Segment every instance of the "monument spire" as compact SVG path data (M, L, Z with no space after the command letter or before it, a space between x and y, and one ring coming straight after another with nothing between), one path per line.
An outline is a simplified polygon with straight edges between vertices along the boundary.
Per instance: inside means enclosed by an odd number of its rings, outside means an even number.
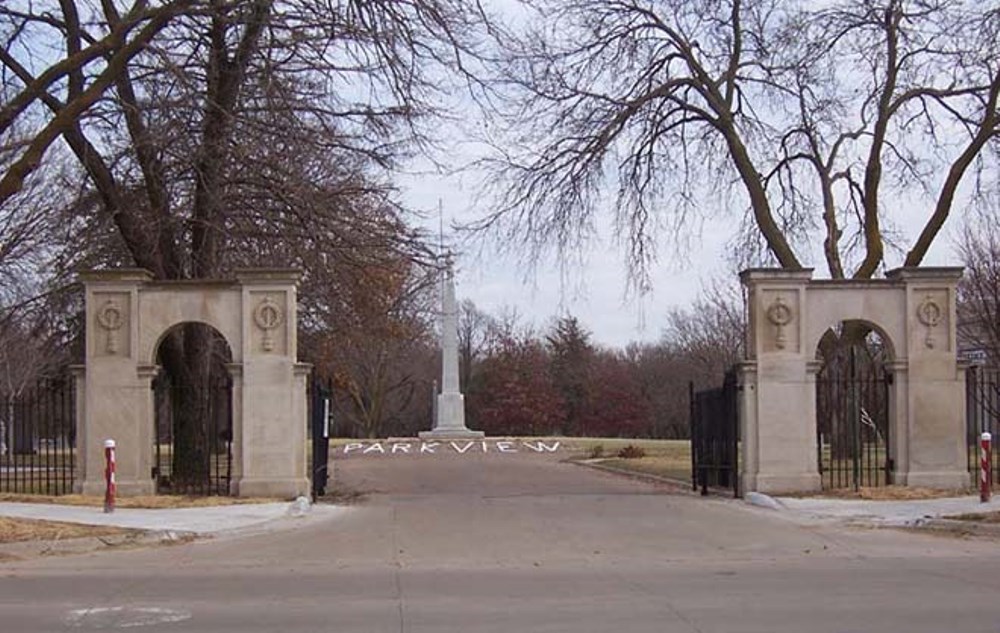
M468 429L465 422L464 397L460 389L458 366L458 306L455 298L454 265L450 252L444 259L444 266L441 272L442 278L441 338L442 364L441 393L437 395L437 406L433 429L419 434L420 439L446 439L479 438L484 436L483 432Z

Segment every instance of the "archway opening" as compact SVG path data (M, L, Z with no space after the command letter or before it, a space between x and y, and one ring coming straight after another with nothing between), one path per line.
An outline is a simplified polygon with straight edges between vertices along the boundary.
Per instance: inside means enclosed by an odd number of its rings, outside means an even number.
M157 494L213 495L230 495L233 465L232 442L233 436L232 379L227 365L232 362L232 352L222 333L203 323L183 323L173 327L164 334L157 347L156 360L161 370L152 383L155 395L154 462L153 473Z
M894 466L890 450L890 389L893 378L888 366L892 358L891 342L877 327L868 322L852 320L842 322L828 330L818 344L816 358L821 364L816 377L816 416L818 467L824 489L859 489L884 486L891 483Z

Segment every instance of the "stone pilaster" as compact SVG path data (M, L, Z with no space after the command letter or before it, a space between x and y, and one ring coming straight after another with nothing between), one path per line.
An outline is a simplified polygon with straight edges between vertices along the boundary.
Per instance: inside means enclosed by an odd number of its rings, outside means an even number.
M104 440L114 439L117 445L116 480L121 495L151 494L154 490L150 467L152 413L153 409L149 374L139 370L142 364L137 357L138 338L141 325L138 306L140 287L152 279L152 274L140 268L83 273L81 279L85 285L85 310L87 325L84 389L83 431L81 435L82 471L81 491L85 494L102 494L105 488L104 475Z
M753 415L744 422L744 454L742 474L746 489L772 493L818 490L821 484L816 465L815 417L808 414L815 409L815 395L808 371L811 356L804 343L807 323L806 292L812 273L812 269L794 270L753 269L741 273L741 280L747 289L750 308L747 348L749 361L754 365L755 386L749 393L745 384L751 372L744 370L744 409Z
M240 411L243 419L241 445L241 477L233 484L240 496L267 496L288 497L309 494L309 483L304 459L306 427L304 379L297 358L296 322L297 288L301 272L288 269L246 269L236 272L242 295L242 379Z
M887 277L905 285L907 380L906 399L907 419L905 457L897 465L897 478L906 485L939 488L957 488L967 486L970 481L966 463L965 430L965 398L962 372L957 359L956 322L956 286L962 275L962 268L902 268L888 272Z

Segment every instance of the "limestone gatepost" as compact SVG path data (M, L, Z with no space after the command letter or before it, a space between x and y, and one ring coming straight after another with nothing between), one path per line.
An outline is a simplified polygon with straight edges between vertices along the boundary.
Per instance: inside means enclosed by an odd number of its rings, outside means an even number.
M889 400L890 456L894 463L893 484L939 488L959 488L969 484L964 441L964 373L957 357L956 326L956 286L962 274L962 268L903 268L890 271L884 280L812 280L812 270L749 269L740 275L747 292L748 317L747 360L739 367L740 385L741 478L743 491L778 493L820 490L816 429L816 374L822 364L815 357L822 336L841 322L861 321L878 331L893 358L888 369L893 374Z
M307 382L310 366L297 362L297 285L302 273L292 269L243 269L232 280L154 281L150 272L140 269L87 271L79 276L85 287L86 341L85 364L78 372L78 384L82 382L82 405L78 406L78 492L100 495L104 490L103 441L110 438L117 442L116 478L119 494L125 496L155 493L153 474L154 436L154 395L151 382L160 369L156 364L157 348L168 331L179 324L196 322L211 326L226 340L233 358L227 367L232 378L233 462L232 495L290 497L309 493L306 454Z

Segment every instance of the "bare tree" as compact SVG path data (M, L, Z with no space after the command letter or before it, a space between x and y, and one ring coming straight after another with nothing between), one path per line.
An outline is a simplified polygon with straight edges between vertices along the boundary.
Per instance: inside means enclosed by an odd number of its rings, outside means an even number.
M433 374L431 328L430 320L433 283L436 271L423 269L402 258L397 258L396 263L354 278L351 286L343 282L318 292L325 298L324 306L333 310L315 311L308 320L309 328L304 339L307 359L314 363L319 373L332 379L338 416L349 421L353 435L372 438L383 437L391 430L398 432L407 425L408 413L413 409L424 410L416 403L422 396L427 404Z
M959 247L965 267L965 274L959 284L958 305L959 320L958 324L960 340L965 345L985 352L989 361L995 366L1000 360L1000 231L998 227L996 213L975 219L967 224Z
M801 268L819 237L830 276L869 278L885 265L887 246L905 251L905 265L919 265L950 214L970 174L996 176L996 164L982 154L1000 136L1000 12L988 3L891 0L844 0L832 3L788 3L777 0L524 0L532 15L503 39L506 56L494 96L498 156L489 160L498 209L475 226L493 229L509 241L524 242L535 255L553 243L565 252L593 233L595 213L612 197L617 229L641 282L661 234L686 235L701 204L724 206L733 193L748 209L741 255L751 261L770 260L785 268ZM893 222L907 208L929 208L915 221L920 235L904 245Z
M727 370L745 357L746 324L743 298L734 284L725 284L717 281L703 288L700 297L687 309L673 309L668 314L661 342L684 356L690 364L688 381L693 378L701 385L718 383Z
M467 393L472 384L475 367L487 350L490 343L491 334L496 326L495 318L479 309L471 300L466 299L461 302L458 327L459 367L462 391Z
M9 203L62 139L85 174L84 190L65 225L65 238L77 246L86 235L88 248L65 261L139 265L159 279L215 278L240 265L322 264L321 276L338 268L363 267L388 249L418 259L427 249L391 212L386 174L396 158L424 142L422 120L435 112L431 101L442 87L430 73L471 50L467 31L480 14L456 0L379 1L273 0L100 0L41 0L0 6L0 66L5 103L0 109L0 139L9 150L0 182L0 206ZM163 341L158 359L177 386L208 384L212 372L220 373L210 332L187 325ZM173 404L183 424L174 441L199 446L208 398L194 397ZM208 454L177 445L175 472L200 470ZM328 248L326 259L311 256Z

